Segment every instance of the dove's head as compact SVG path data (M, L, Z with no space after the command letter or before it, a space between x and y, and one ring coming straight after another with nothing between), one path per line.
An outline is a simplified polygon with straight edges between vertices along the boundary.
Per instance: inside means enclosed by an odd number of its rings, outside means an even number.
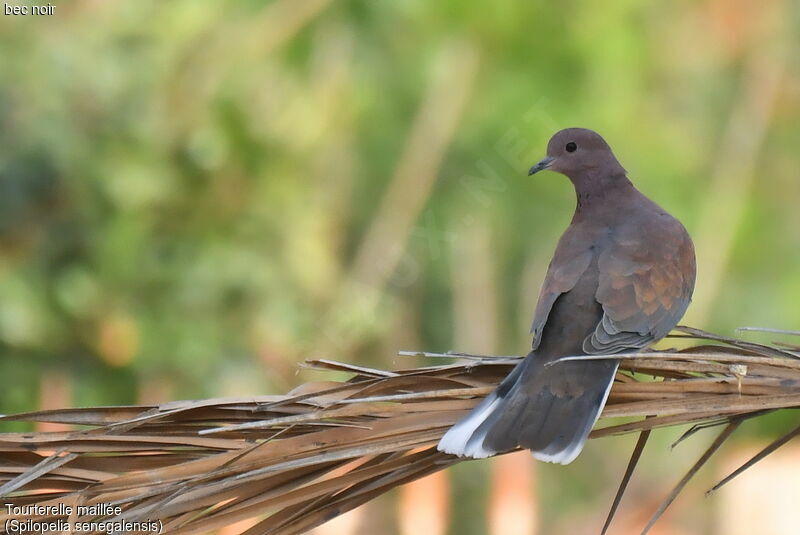
M603 177L625 175L625 171L617 160L608 144L601 136L592 130L581 128L568 128L558 132L550 139L547 149L547 156L529 170L529 176L546 168L566 175L575 183L580 182L591 176Z

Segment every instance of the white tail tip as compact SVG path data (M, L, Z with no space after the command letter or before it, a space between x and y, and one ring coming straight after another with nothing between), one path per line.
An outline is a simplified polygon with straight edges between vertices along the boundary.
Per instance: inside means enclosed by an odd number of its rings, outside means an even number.
M486 435L486 430L476 434L477 428L490 416L502 400L493 393L463 419L450 428L440 441L437 447L439 451L461 457L484 458L492 456L499 452L484 447L483 442Z

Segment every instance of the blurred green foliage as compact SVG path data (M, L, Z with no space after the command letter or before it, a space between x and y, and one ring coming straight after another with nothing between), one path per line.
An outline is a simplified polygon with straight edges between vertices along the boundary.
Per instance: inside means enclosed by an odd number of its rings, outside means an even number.
M800 155L800 82L796 52L800 17L796 3L698 2L533 2L313 0L199 2L195 0L108 2L85 0L58 3L54 17L0 17L0 377L0 413L36 408L42 372L57 369L72 381L75 404L130 403L151 383L160 381L174 398L283 391L296 384L295 362L311 355L390 366L395 349L524 351L538 283L574 204L569 182L553 174L527 179L525 170L543 154L548 136L563 126L593 127L608 139L638 186L684 222L694 236L701 235L699 297L709 308L694 325L726 332L739 325L800 326ZM414 225L377 235L393 237L381 246L403 254L364 285L355 266L369 232L400 219L382 204L414 147L409 144L421 112L435 115L447 98L436 94L453 76L452 93L466 99L455 115L453 135L431 133L443 143L440 160L431 155L434 183L409 212ZM479 291L460 299L453 277L481 260L488 266L493 307L485 315L496 327L487 348L463 347L455 323L487 303ZM744 173L729 186L739 204L714 195L714 176L724 184L728 168ZM367 273L385 257L380 249L363 264ZM702 267L718 261L721 269L705 275Z
M472 215L491 226L492 256L499 291L499 351L522 351L529 310L519 310L521 279L527 261L543 267L572 207L568 182L552 175L526 180L524 169L541 155L550 133L566 125L592 126L609 138L638 185L697 232L724 133L748 85L747 58L769 52L762 39L772 19L742 20L750 12L717 13L713 4L641 5L624 1L572 10L545 3L498 2L490 9L478 2L115 2L65 2L52 17L2 17L0 37L0 137L0 335L4 365L17 376L52 365L81 371L107 365L123 384L128 368L144 378L167 373L182 395L218 394L229 369L258 368L265 381L274 362L326 351L326 340L347 329L355 351L338 358L368 359L401 317L410 317L424 347L443 350L453 345L450 280L454 267L447 250L470 238ZM798 145L796 61L787 63L763 139L757 139L755 171L720 292L703 327L725 330L743 324L797 325L800 320L798 266ZM406 252L367 326L359 326L359 314L334 305L360 243L374 221L393 215L377 213L431 78L449 66L437 54L454 44L477 57L478 71L467 91L467 102L413 230L395 244ZM776 46L794 42L792 15L769 39ZM93 374L77 373L80 390L97 388ZM133 391L122 387L109 401L130 401ZM14 396L16 410L33 405L33 399ZM277 388L292 382L285 367Z

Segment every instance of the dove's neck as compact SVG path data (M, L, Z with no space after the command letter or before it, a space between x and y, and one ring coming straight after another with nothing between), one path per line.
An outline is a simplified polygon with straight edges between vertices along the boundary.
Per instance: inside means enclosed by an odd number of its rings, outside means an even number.
M635 196L638 192L626 175L625 170L621 168L613 173L592 170L584 171L580 176L570 177L575 189L577 199L576 216L600 207L607 207L618 203L627 197Z

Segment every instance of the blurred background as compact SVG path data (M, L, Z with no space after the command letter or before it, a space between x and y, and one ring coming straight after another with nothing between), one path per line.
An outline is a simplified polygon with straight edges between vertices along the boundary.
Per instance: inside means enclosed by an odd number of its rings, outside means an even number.
M394 356L400 349L525 354L536 295L557 239L571 217L575 197L568 180L550 172L528 178L525 171L542 157L551 134L568 125L594 128L605 136L639 188L686 224L698 250L699 275L695 297L684 323L730 335L743 324L795 329L800 326L800 4L786 0L716 0L661 2L482 2L475 0L247 0L222 2L73 0L57 3L54 16L0 16L0 398L0 414L57 406L153 403L176 399L285 392L316 375L298 372L297 363L314 356L385 367L418 365L418 360ZM526 453L457 466L379 499L318 530L318 534L597 534L636 439L629 436L592 441L578 460L568 467L535 464ZM653 534L796 534L791 521L800 498L800 445L790 445L709 499L702 492L759 448L796 423L794 414L777 414L749 424L681 495ZM713 433L701 433L671 451L668 446L684 429L655 432L611 533L637 533L660 501L710 442Z

